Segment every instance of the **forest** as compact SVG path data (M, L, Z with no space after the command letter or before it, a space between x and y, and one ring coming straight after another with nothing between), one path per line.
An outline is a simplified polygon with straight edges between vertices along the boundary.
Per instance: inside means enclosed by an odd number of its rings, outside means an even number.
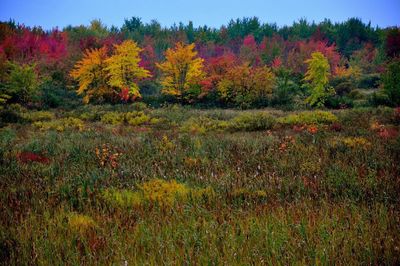
M157 107L165 103L177 103L203 107L229 107L245 109L270 106L289 109L323 106L334 109L358 106L398 105L400 100L398 84L400 40L400 29L395 27L383 29L363 23L360 19L352 18L342 23L332 23L329 19L317 24L301 19L290 26L278 27L274 24L263 24L256 17L231 20L227 25L217 29L205 26L194 28L193 23L175 25L169 28L163 27L155 21L145 24L137 16L126 20L121 28L104 26L100 20L93 20L89 26L68 26L61 31L57 29L45 31L39 27L29 28L11 21L0 23L1 106L16 103L36 108L74 107L82 103L123 103L140 101Z
M256 16L235 19L218 28L179 23L166 28L154 20L145 24L138 16L123 20L122 27L108 26L98 19L91 21L89 25L71 26L49 30L38 27L27 27L12 20L0 22L0 265L400 265L400 27L374 27L358 18L337 22L327 19L317 23L301 19L288 26L261 22Z

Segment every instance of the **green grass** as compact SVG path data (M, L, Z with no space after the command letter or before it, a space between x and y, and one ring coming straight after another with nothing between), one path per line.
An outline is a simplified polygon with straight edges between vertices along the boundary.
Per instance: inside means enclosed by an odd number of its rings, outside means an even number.
M135 126L124 123L113 125L101 120L109 112L127 113L137 111L137 106L87 106L70 112L51 110L52 114L46 113L46 123L58 123L70 117L82 119L83 127L65 127L62 132L55 127L38 128L34 126L35 119L7 125L0 129L0 262L14 265L37 264L55 265L66 264L106 265L111 264L148 265L205 264L248 265L378 264L394 265L400 263L400 178L400 139L398 135L382 136L379 131L386 128L399 132L399 126L393 109L360 109L336 111L334 115L323 113L329 120L307 119L300 115L273 110L251 111L219 110L197 110L175 106L152 110L139 107L147 121ZM25 162L21 153L33 153L49 158L49 163ZM296 128L286 120L287 116L296 118ZM29 117L43 117L42 113L32 113ZM307 112L307 117L319 117Z

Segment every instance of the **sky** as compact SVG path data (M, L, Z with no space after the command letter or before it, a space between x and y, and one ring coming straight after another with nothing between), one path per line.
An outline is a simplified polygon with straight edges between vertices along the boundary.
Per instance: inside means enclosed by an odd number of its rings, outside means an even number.
M305 18L309 21L321 22L324 18L328 18L335 22L344 21L351 17L359 17L365 22L371 21L372 26L386 27L391 26L400 26L400 0L270 0L199 0L195 1L185 0L145 0L141 1L135 0L81 0L77 1L67 0L0 0L0 21L6 21L12 19L21 24L28 26L41 26L45 29L50 29L56 27L62 28L68 25L88 25L92 19L99 19L108 26L114 25L120 27L123 23L125 18L140 17L146 23L154 19L164 26L170 26L174 23L182 22L186 25L191 20L195 26L202 26L219 27L228 23L232 19L257 16L262 22L275 23L279 26L289 25L301 18Z

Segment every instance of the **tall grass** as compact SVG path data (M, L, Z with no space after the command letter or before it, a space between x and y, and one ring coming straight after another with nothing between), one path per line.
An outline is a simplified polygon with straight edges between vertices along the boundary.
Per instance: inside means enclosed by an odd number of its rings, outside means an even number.
M298 115L268 110L255 114L249 111L217 110L193 110L175 106L162 109L141 109L149 119L159 119L157 123L144 123L136 126L123 123L114 125L100 121L107 112L133 113L132 107L112 107L84 107L84 128L66 127L63 131L50 127L40 130L29 122L9 124L0 129L0 260L4 264L20 265L31 264L131 264L136 265L187 264L265 265L312 264L400 264L399 194L400 190L400 147L399 128L393 109L344 110L333 114L322 113L328 119L313 119L321 114ZM80 118L79 109L72 113L53 110L53 114L46 114L46 124L70 117ZM206 130L184 130L186 125L202 127ZM225 127L210 130L211 125L225 123ZM390 130L391 134L382 134L383 130ZM286 123L288 117L296 123Z

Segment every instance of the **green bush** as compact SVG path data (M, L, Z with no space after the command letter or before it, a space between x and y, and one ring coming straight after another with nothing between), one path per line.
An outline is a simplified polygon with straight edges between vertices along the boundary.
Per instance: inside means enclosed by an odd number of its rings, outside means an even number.
M389 96L384 90L381 89L376 92L372 93L368 98L368 101L370 105L375 106L386 105L390 105L391 101L390 97Z
M136 111L132 112L129 112L125 114L125 119L128 124L134 126L142 125L143 124L150 121L150 117L146 115L143 111Z
M267 114L259 112L257 113L244 113L235 117L228 122L227 129L230 131L255 131L271 129L274 126L275 122L275 118L268 114Z
M367 89L378 88L380 83L380 78L381 78L379 74L371 74L367 75L362 75L359 80L358 83L358 88L365 89Z
M282 124L294 125L313 124L329 124L338 121L337 117L332 113L331 112L316 110L318 111L306 111L295 114L291 114L287 116L283 117L277 119L278 122Z
M30 112L22 113L22 117L28 121L32 122L43 121L48 121L54 119L55 117L54 113L47 111L32 111Z
M80 131L84 129L84 122L78 118L68 117L69 118L65 118L49 121L42 121L34 122L32 125L40 130L52 130L63 131L67 129L76 129Z
M228 122L214 119L209 117L204 116L201 116L197 117L192 117L185 121L181 127L180 128L181 132L194 133L205 133L209 131L216 131L225 129L228 125Z
M119 125L123 123L125 119L125 117L123 113L117 112L108 112L101 116L101 122L108 124L115 125Z
M141 125L148 122L155 123L157 122L157 119L151 118L142 111L133 111L131 112L108 112L102 115L101 118L101 122L108 124L115 125L120 125L124 123L126 123L130 125L135 126ZM84 116L86 118L91 118L91 114L89 113L85 113Z
M9 62L8 65L9 71L4 84L3 91L0 91L0 94L5 94L11 96L11 100L25 104L31 102L37 94L39 86L39 79L35 69L35 65L21 65L14 63Z
M383 82L383 86L384 90L388 97L391 105L395 105L396 106L400 105L400 60L396 60L388 65L387 69L382 79Z

